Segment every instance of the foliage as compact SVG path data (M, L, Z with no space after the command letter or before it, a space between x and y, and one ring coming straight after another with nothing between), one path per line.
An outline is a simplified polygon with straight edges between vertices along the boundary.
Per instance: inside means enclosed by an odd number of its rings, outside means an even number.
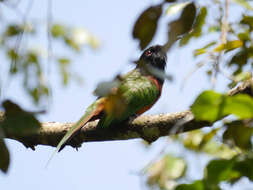
M206 90L199 94L191 107L195 119L199 121L208 121L214 125L209 129L197 130L169 137L171 141L181 144L185 150L199 156L207 155L211 160L206 166L203 173L202 179L187 179L189 164L184 156L175 156L166 151L144 169L144 175L148 188L153 189L200 190L219 190L224 182L231 185L236 184L243 176L253 181L253 170L252 166L253 156L252 150L253 118L253 104L252 91L249 95L241 94L233 96L211 90ZM226 75L230 81L229 87L235 87L239 82L251 79L253 50L252 38L253 28L252 3L246 0L224 0L192 1L164 0L145 9L137 19L133 27L132 36L138 43L141 50L145 49L153 40L156 35L161 24L161 20L165 20L168 28L166 34L167 39L165 43L166 51L193 45L196 41L201 42L201 46L193 46L192 55L198 60L202 59L202 64L197 64L197 67L209 64L205 71L207 75L214 81L221 75ZM24 36L34 39L39 33L38 28L31 23L26 21L19 23L8 23L0 33L0 49L9 60L9 73L11 77L18 74L22 76L23 89L29 94L35 104L39 105L42 100L50 95L50 85L46 79L45 63L52 62L56 64L64 85L68 85L73 76L71 69L71 57L55 54L50 47L45 51L46 55L31 47L23 48L22 40ZM39 129L39 123L32 112L26 111L13 102L5 101L3 105L6 114L5 120L0 123L0 169L5 173L8 169L10 158L8 149L3 139L5 133L16 135L27 135ZM60 43L69 51L80 54L83 46L87 45L95 49L99 46L99 41L85 29L75 28L58 23L48 23L48 43ZM120 77L116 76L114 80L100 83L94 93L99 96L106 94L120 82ZM230 19L228 17L231 5L238 8L238 18Z
M196 99L191 108L196 120L201 121L207 121L213 123L217 121L218 125L211 130L197 130L173 137L173 141L177 141L183 144L185 148L198 154L204 153L220 159L211 160L207 165L202 179L197 180L187 184L183 184L179 185L181 180L174 178L172 184L170 178L162 177L169 171L164 164L167 154L155 162L150 163L149 169L147 172L147 184L153 189L155 185L161 189L177 189L175 190L194 189L200 190L208 189L212 190L221 189L220 182L226 182L232 185L244 176L252 180L251 172L253 171L251 167L246 165L251 162L252 156L252 146L253 102L252 95L240 94L233 96L208 90L201 93ZM219 69L221 64L226 68L226 74L232 82L227 86L233 87L240 82L251 78L252 60L252 42L253 18L247 10L252 10L251 3L245 0L235 1L231 2L225 1L211 1L207 2L193 1L195 2L165 1L157 6L167 6L166 11L167 16L171 17L168 30L168 39L166 43L168 49L175 45L178 48L189 45L195 40L207 38L209 41L201 47L196 47L193 51L193 56L198 59L202 58L204 64L198 64L200 67L207 63L211 63L211 69L206 70L207 75L214 79L220 74L224 75L223 70ZM230 23L226 15L232 3L245 10L237 20ZM153 30L149 33L149 41L145 41L146 38L139 37L139 42L142 49L144 44L148 44L152 39L150 36L156 34ZM210 17L210 13L217 7L220 12L214 17ZM155 19L156 25L164 16L162 15ZM180 178L184 179L187 173L187 169ZM178 18L174 19L175 13L179 14ZM136 23L140 21L141 15ZM174 42L178 41L178 45ZM159 28L159 25L154 28Z

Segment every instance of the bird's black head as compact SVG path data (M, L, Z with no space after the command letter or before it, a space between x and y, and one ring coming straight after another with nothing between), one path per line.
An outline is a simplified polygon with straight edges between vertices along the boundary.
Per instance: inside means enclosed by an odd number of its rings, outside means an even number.
M166 53L163 47L164 46L158 45L154 45L156 46L152 46L144 51L140 58L140 61L143 62L144 62L144 64L150 65L155 68L162 70L164 70L166 65L166 62L167 58Z

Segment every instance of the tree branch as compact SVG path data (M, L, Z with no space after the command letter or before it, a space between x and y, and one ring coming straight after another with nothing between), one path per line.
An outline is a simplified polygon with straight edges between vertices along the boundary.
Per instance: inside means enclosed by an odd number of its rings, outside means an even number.
M128 123L122 124L122 126L117 126L112 129L102 129L97 127L98 121L88 122L81 130L68 144L75 148L80 147L83 142L105 141L114 140L125 140L137 138L143 138L149 142L153 142L160 137L189 131L209 126L212 126L212 123L200 121L195 121L193 114L189 111L184 111L182 112L173 113L154 115L147 115L141 116ZM22 143L27 147L34 149L36 145L43 145L56 146L65 133L69 130L73 123L67 123L47 122L42 124L42 126L37 133L26 136L15 136L11 134L6 134L6 138L14 139ZM229 95L234 95L240 93L245 93L253 96L253 79L245 82L233 89L228 92ZM0 112L0 123L2 119L3 121L4 113Z

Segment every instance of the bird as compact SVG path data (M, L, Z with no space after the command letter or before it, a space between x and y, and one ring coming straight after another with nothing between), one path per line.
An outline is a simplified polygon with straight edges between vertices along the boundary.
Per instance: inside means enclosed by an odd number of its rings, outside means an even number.
M165 73L167 58L166 52L164 46L160 45L155 45L145 49L137 62L136 60L136 67L124 75L118 78L119 84L111 89L108 93L97 98L86 110L85 114L74 124L60 141L57 146L55 152L59 152L65 147L66 143L74 137L86 123L94 120L99 119L97 128L109 128L110 126L114 126L128 120L129 118L136 117L148 110L155 104L161 95L164 82L163 73ZM162 75L158 73L162 73Z

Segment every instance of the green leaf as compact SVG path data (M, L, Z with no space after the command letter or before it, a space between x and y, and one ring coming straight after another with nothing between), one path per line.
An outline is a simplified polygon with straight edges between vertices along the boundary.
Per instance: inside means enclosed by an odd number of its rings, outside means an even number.
M134 39L138 39L140 44L139 45L142 50L146 48L147 46L152 40L156 32L158 21L162 13L162 6L160 5L156 5L158 6L152 6L145 10L140 16L137 20L134 26L133 32L132 34Z
M228 144L237 146L244 150L250 150L252 147L251 138L252 132L253 134L253 129L248 126L244 126L246 125L241 121L234 121L232 122L224 124L228 127L227 128L223 134L223 141Z
M77 52L81 51L80 50L80 45L76 43L76 41L71 38L67 36L64 36L64 40L65 44L69 46L71 48Z
M20 34L22 32L22 28L18 25L14 24L13 25L9 25L6 30L4 34L5 36L10 37L16 36Z
M193 183L191 184L182 184L177 186L175 190L205 190L205 188L203 182L204 181L198 180Z
M241 158L239 157L237 160L237 162L234 167L234 170L240 173L241 176L245 176L248 177L249 180L253 181L253 167L252 162L253 164L252 151L251 153L246 156L247 157ZM239 180L239 177L238 178Z
M250 96L246 94L238 94L234 96L229 97L231 96L226 97L226 103L224 107L224 114L233 114L240 118L240 119L244 119L253 118L253 98Z
M216 44L218 42L213 41L209 43L203 47L195 50L194 52L194 56L197 56L205 53L209 51L207 49L212 46Z
M248 95L244 94L240 94L233 96L224 95L213 91L203 91L197 98L191 107L191 109L194 115L196 120L201 120L213 122L218 120L227 115L232 114L236 115L238 118L243 119L253 118L253 98Z
M10 155L7 147L6 146L6 145L3 139L0 139L0 168L2 171L2 172L6 173L8 171L10 160Z
M197 15L195 23L194 23L192 31L188 34L184 36L183 37L180 41L180 46L186 45L189 41L190 39L194 37L197 38L195 37L200 37L202 34L202 28L205 23L206 18L207 14L207 9L206 7L202 7L198 15Z
M51 29L51 33L53 37L58 38L56 37L61 37L65 36L66 32L66 28L62 25L58 24L53 24L55 25L52 25Z
M234 74L238 74L238 73L242 72L242 67L247 64L250 58L253 57L253 48L251 47L248 48L244 47L242 48L241 49L241 50L234 55L231 60L228 64L228 66L237 66L237 68L235 72L234 73Z
M237 36L240 40L246 42L244 41L249 41L250 39L250 34L248 30L247 30L243 32L238 34Z
M62 82L65 87L68 84L70 75L71 75L69 69L69 65L71 61L71 60L65 57L62 57L57 60L60 63L59 66L62 79Z
M230 148L224 144L222 144L216 141L217 140L212 140L212 139L217 132L218 132L219 128L217 128L207 133L205 133L201 130L196 130L189 132L182 138L181 138L184 146L188 149L193 150L197 152L203 152L216 157L223 158L231 158L238 154L240 152L239 150L234 148Z
M238 40L233 40L235 41L229 41L225 44L221 44L212 51L216 52L220 52L226 50L226 51L230 51L240 47L242 47L243 44L242 41Z
M67 58L63 57L61 59L60 57L57 61L61 64L67 65L68 64L72 61L71 60Z
M213 91L204 91L199 95L191 107L191 109L194 115L196 120L201 120L214 122L215 121L223 116L224 116L220 110L220 108L224 106L224 96L221 94L217 93Z
M195 20L196 14L196 7L194 3L190 3L184 8L181 15L178 19L173 21L169 23L168 40L167 44L165 45L169 48L178 40L179 36L183 35L191 31L193 24Z
M205 175L205 185L209 187L208 189L214 189L218 187L218 185L221 181L225 181L232 180L239 177L240 175L240 173L239 172L234 170L233 168L235 163L235 161L234 159L228 160L222 159L218 159L220 160L214 160L210 161L206 168Z
M252 31L253 29L253 16L251 16L243 15L243 17L241 21L240 20L240 24L247 25L248 25L250 30Z
M3 102L3 106L5 110L5 118L3 122L1 123L1 127L3 128L5 133L9 133L15 136L24 136L29 134L33 134L35 132L40 128L40 124L38 120L33 116L33 113L25 111L19 106L9 100L7 100Z

